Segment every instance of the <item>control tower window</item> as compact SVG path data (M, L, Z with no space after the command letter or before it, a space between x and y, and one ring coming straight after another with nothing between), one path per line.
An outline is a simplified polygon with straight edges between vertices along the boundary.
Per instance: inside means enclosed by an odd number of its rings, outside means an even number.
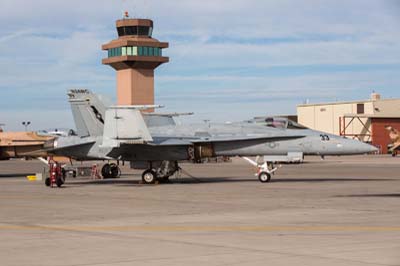
M125 28L125 35L137 35L137 33L138 31L136 26L128 26L126 27Z
M143 47L129 46L126 46L122 47L112 48L108 50L108 57L123 56L162 56L162 49L157 47Z
M149 36L149 37L151 36L151 32L150 31L151 27L143 26L139 26L138 29L138 35L143 36Z
M117 28L118 35L119 37L123 36L127 36L132 35L146 36L151 37L152 33L152 27L144 26L122 26Z
M122 26L124 27L119 27L117 28L118 34L119 37L129 35L138 35L138 27L136 26Z

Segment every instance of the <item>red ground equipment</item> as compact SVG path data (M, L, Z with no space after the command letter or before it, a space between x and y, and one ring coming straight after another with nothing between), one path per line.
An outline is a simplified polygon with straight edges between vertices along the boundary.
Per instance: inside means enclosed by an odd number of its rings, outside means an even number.
M57 162L51 158L49 160L49 177L46 178L45 182L46 186L53 187L56 185L58 186L56 187L60 187L64 184L65 180L65 175L60 163Z

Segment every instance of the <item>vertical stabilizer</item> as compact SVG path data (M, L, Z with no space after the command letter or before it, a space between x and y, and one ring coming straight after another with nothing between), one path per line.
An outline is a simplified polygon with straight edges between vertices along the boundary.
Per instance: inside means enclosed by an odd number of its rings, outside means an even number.
M147 142L151 142L153 140L144 120L141 111L142 108L137 106L114 106L109 108L106 112L105 126L104 130L102 147L118 147L122 144L143 144Z
M68 91L68 94L72 112L78 135L78 136L82 137L93 136L99 136L103 135L104 121L105 114L107 106L104 103L100 98L100 97L85 89L76 89Z

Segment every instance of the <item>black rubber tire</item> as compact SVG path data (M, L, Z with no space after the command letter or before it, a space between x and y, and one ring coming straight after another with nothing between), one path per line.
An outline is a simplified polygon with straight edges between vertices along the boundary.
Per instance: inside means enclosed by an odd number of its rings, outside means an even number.
M263 183L270 182L271 178L271 175L266 172L261 172L258 176L259 181Z
M119 178L121 175L121 171L118 165L114 163L113 163L111 164L110 165L110 174L111 178Z
M50 187L51 183L50 179L48 176L45 180L45 185L49 187Z
M142 175L142 180L144 184L153 184L155 183L157 179L157 175L156 172L150 169L149 169L145 171L144 171Z
M108 164L104 164L101 170L101 173L104 179L107 179L112 177L110 173L110 164L106 163Z
M65 182L65 180L62 176L56 179L56 183L57 187L61 187Z

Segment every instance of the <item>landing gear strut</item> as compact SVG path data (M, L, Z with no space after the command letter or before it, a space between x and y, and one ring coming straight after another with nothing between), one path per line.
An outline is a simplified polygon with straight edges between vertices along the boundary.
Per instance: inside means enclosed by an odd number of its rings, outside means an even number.
M257 167L257 172L255 175L258 177L259 181L263 183L270 182L272 176L278 168L277 166L276 168L272 162L265 162L259 163L259 157L257 157L256 161L254 161L247 157L240 157L242 158L248 162L256 167Z
M180 170L180 168L178 164L178 162L172 161L163 161L158 163L158 167L153 167L155 163L151 162L149 165L149 169L145 170L142 175L142 182L145 184L152 184L156 182L156 181L163 182L167 182L169 181L169 177L173 175L178 171Z
M121 171L118 165L114 163L108 164L110 163L108 163L104 165L101 170L101 173L104 179L115 178L119 178L121 174Z

